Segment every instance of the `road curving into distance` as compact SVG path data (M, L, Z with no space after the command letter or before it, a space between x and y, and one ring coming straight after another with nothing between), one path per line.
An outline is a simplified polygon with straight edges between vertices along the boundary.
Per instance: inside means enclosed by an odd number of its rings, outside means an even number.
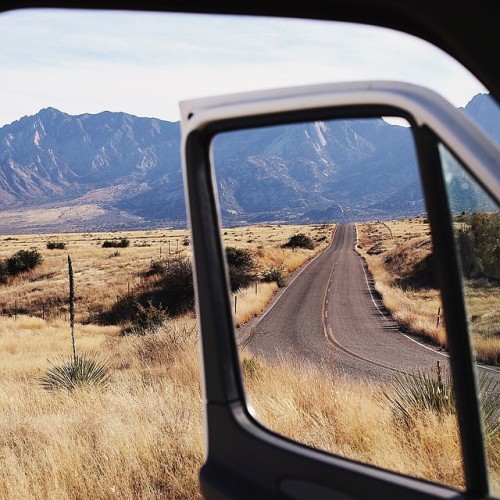
M356 234L354 225L338 225L329 247L313 259L297 273L287 287L280 290L265 312L237 331L238 344L255 354L271 360L287 359L313 363L333 372L357 379L382 380L393 377L398 372L413 373L419 370L435 369L438 361L444 369L448 366L449 359L446 353L418 338L402 333L392 319L385 312L381 301L377 298L363 260L355 251Z

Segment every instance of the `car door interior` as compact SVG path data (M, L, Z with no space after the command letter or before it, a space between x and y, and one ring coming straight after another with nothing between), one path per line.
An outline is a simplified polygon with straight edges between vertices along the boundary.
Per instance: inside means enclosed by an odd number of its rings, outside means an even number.
M453 229L438 144L442 143L465 165L469 172L497 203L500 188L498 147L445 100L432 92L416 86L391 82L369 82L325 85L274 90L181 102L185 186L193 245L198 319L201 333L206 413L207 456L201 475L202 491L207 498L233 497L348 498L370 498L375 490L379 498L419 498L486 497L489 492L481 419L479 413L476 381L458 260L455 255ZM432 233L432 237L448 335L448 347L456 395L464 464L465 493L425 481L421 481L311 449L274 434L259 423L252 415L244 390L235 338L226 264L220 230L220 216L212 160L212 140L217 133L256 127L316 120L382 116L400 116L412 125Z

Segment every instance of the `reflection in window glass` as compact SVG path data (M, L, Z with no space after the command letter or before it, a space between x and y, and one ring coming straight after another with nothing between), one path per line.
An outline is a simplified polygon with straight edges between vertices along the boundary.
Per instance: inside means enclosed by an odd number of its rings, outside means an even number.
M440 151L452 214L457 248L461 264L471 340L476 357L478 385L490 476L491 487L496 495L500 495L500 371L497 367L500 359L500 211L498 206L467 172L445 146L440 145Z
M433 263L430 233L414 149L411 127L394 125L391 117L299 123L223 133L215 137L212 147L218 189L240 357L247 393L258 419L271 430L308 446L405 474L463 488L463 476L460 447L451 382L445 353L446 337Z

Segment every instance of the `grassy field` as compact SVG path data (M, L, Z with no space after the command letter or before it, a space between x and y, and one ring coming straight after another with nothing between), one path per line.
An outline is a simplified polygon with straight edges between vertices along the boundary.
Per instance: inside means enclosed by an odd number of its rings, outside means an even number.
M358 238L357 250L365 260L374 279L377 291L381 294L385 306L391 313L403 330L427 337L438 345L446 347L446 334L441 312L441 302L432 260L432 248L429 225L425 217L420 217L383 223L377 222L357 224ZM500 284L496 281L468 279L464 282L473 345L478 361L495 365L500 364Z
M92 322L119 300L128 295L132 295L144 285L145 278L144 274L155 261L190 256L189 236L187 230L155 230L114 233L77 233L38 235L0 235L0 259L5 259L19 250L37 249L42 254L43 264L26 275L16 277L6 286L0 286L0 313L13 315L17 312L43 317L64 317L67 312L68 279L67 274L67 255L71 255L77 284L77 321ZM324 247L327 237L331 232L331 226L253 226L242 228L224 229L224 241L227 246L251 249L259 271L275 266L283 266L285 274L293 271L309 258ZM291 236L299 231L307 234L318 244L315 250L280 248ZM102 248L104 241L117 241L125 237L130 243L128 248ZM49 250L45 247L49 241L65 243L66 248Z
M121 335L123 325L99 325L93 321L97 314L113 306L118 298L140 288L144 273L156 260L190 254L184 231L150 231L130 233L5 236L0 239L2 259L21 249L38 248L45 258L41 267L0 286L0 306L5 313L0 317L0 408L2 415L0 438L0 498L159 499L200 499L197 473L203 462L203 414L198 361L199 341L193 312L168 319L161 328L143 335ZM333 378L308 365L282 363L270 366L263 360L242 355L247 390L260 420L272 430L305 444L377 466L461 488L463 484L462 465L455 417L428 411L416 412L410 426L395 419L394 410L382 397L387 388L371 384L360 385L343 378ZM250 249L260 269L279 266L287 273L293 271L329 243L332 226L261 226L225 230L224 238L227 245ZM84 388L71 391L46 391L39 382L52 364L72 353L67 312L67 254L71 255L75 272L76 304L76 351L106 359L111 382L106 389ZM278 286L274 283L258 283L238 292L238 307L235 322L240 324L261 311ZM318 244L314 250L284 250L281 245L298 232L308 233ZM102 249L102 241L127 237L131 246L121 249ZM492 479L499 483L499 446L491 445ZM48 240L65 241L65 250L47 250ZM17 301L17 316L13 314L12 301ZM20 312L30 307L31 315Z

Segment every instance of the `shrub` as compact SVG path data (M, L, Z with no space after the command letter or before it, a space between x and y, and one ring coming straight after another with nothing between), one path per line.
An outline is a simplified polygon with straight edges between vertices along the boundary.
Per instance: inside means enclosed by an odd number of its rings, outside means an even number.
M143 274L146 276L159 275L163 275L168 267L168 265L166 261L162 260L156 260L151 262L150 268Z
M8 279L9 275L8 267L7 266L6 261L2 260L1 262L0 260L0 283L6 283Z
M129 247L130 243L129 239L125 238L121 238L120 240L106 240L102 243L102 247L105 248L124 248Z
M51 250L54 249L65 249L66 247L66 243L62 242L53 241L49 241L46 245L47 249Z
M463 271L465 276L470 278L481 277L500 279L500 213L489 213L480 212L463 217L466 223L465 227L460 228L457 232L457 243L459 248Z
M13 276L30 270L36 267L41 264L43 260L40 252L34 248L30 250L20 250L6 260L6 264L7 268L9 274Z
M122 332L125 334L135 334L144 335L147 333L154 333L168 318L167 312L160 303L158 307L156 307L149 301L146 307L145 307L138 302L135 303L136 314L133 320L133 325Z
M159 283L159 291L158 295L161 301L165 306L169 314L176 315L192 310L194 306L194 287L191 261L187 258L178 257L168 261L168 266L164 269L162 278Z
M256 269L255 263L251 254L250 251L233 247L226 247L226 256L229 272L231 289L233 292L246 287L257 280Z
M241 366L244 377L251 379L257 379L261 377L263 370L261 363L257 359L253 358L243 358L241 362Z
M271 267L266 270L262 273L261 280L264 282L276 282L279 288L286 287L286 281L284 273L284 268L282 265L275 267Z
M140 304L146 309L150 303L157 308L162 307L171 317L191 311L194 307L194 289L191 262L189 258L176 257L165 262L164 265L161 260L158 264L153 263L154 268L142 273L141 275L154 278L146 280L142 286L142 291L136 294L135 297L127 296L117 301L109 311L103 312L100 316L99 321L108 324L122 324L128 321L135 322L136 304Z
M167 366L172 363L179 353L196 340L196 325L194 322L179 320L181 321L171 320L164 324L154 335L145 335L137 346L136 351L140 360L145 363L151 365L160 364Z
M294 235L290 238L288 242L281 246L284 248L297 248L314 249L314 242L310 237L303 233L299 233Z

